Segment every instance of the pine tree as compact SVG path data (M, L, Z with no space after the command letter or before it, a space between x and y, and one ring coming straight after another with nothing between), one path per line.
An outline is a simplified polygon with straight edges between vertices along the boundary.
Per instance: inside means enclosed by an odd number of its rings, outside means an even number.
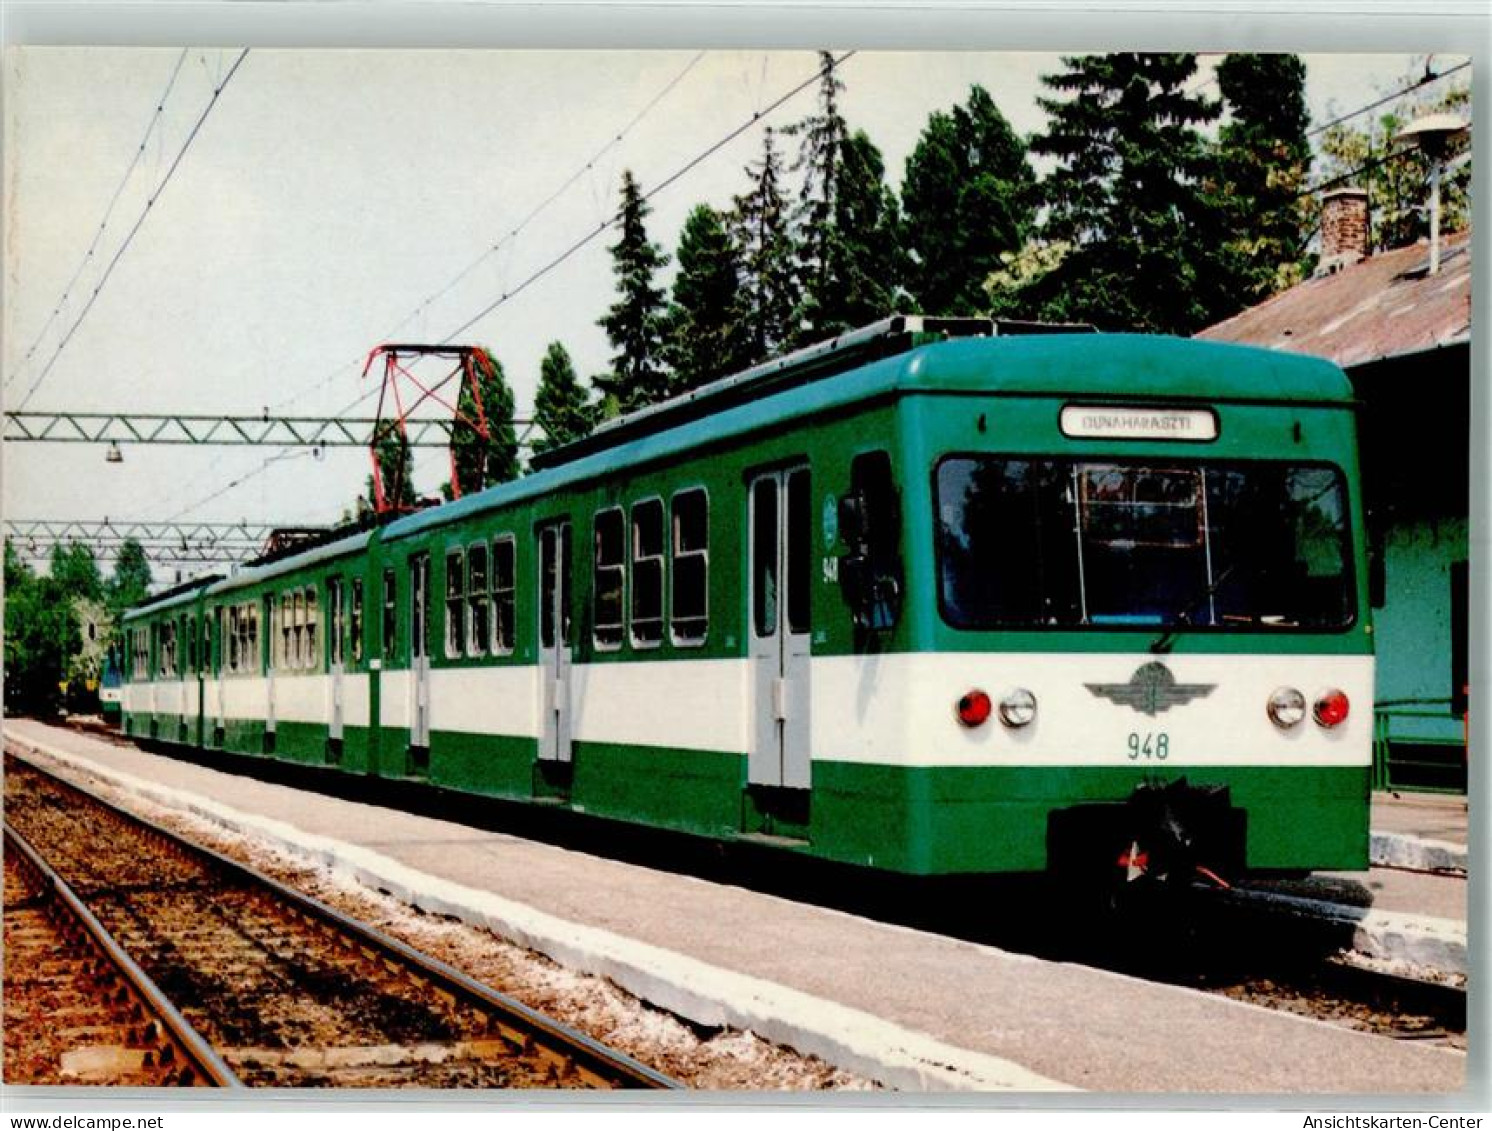
M1067 245L1065 258L1030 288L1045 317L1067 321L1088 321L1106 329L1188 334L1210 321L1214 312L1209 280L1221 271L1216 226L1209 217L1202 179L1208 170L1207 151L1197 126L1218 117L1219 105L1187 93L1197 71L1194 55L1120 53L1065 58L1066 72L1042 78L1048 88L1066 95L1066 100L1039 99L1049 116L1049 131L1033 140L1032 151L1054 158L1058 165L1040 186L1047 213L1040 233L1047 243Z
M819 338L824 308L832 301L831 260L834 256L836 214L848 127L837 105L845 85L838 79L832 54L821 50L818 106L816 112L783 130L786 135L799 138L799 153L790 170L801 174L802 179L798 202L792 219L797 232L797 271L801 286L801 305L796 315L798 343Z
M702 203L691 212L682 231L677 249L678 271L674 281L668 319L667 360L674 373L676 392L696 388L714 379L749 366L746 312L743 308L740 289L742 270L740 258L720 213Z
M1219 131L1214 160L1213 209L1221 227L1222 251L1226 269L1218 277L1223 286L1213 316L1222 318L1299 282L1305 275L1306 247L1312 228L1312 204L1305 190L1311 155L1307 132L1309 118L1304 89L1306 68L1298 56L1287 54L1234 54L1227 55L1216 68L1218 86L1230 118Z
M857 131L843 142L838 189L827 244L823 291L814 313L814 337L823 339L892 314L898 305L907 264L900 242L901 222L896 196L884 181L884 163L879 151L863 131Z
M741 298L747 311L746 352L751 362L765 361L796 341L797 317L801 292L796 270L797 254L790 224L789 206L781 188L781 159L774 146L774 134L769 126L763 134L763 153L760 162L746 168L752 186L745 195L736 197L731 222L732 237L741 257L742 275Z
M519 476L518 445L514 425L514 397L499 362L484 350L472 350L470 361L478 388L475 394L468 379L464 374L457 404L457 417L453 427L450 447L453 482L462 495L474 493L487 487L513 480ZM480 397L480 417L485 420L488 436L483 439L478 426L478 393Z
M567 350L559 341L550 342L541 364L540 377L535 399L535 422L542 434L532 444L535 455L587 436L593 427L596 412L578 378Z
M902 197L907 249L913 258L909 286L921 312L934 315L972 315L986 312L985 280L1002 267L1002 254L1018 252L1029 234L1034 214L1034 179L1023 144L984 88L974 85L965 104L932 114L907 162Z
M611 248L619 298L599 324L604 328L615 351L609 373L597 379L599 390L624 413L666 398L670 393L670 379L661 359L665 294L655 280L656 273L668 263L668 257L648 239L644 221L651 211L629 169L623 176L619 240Z

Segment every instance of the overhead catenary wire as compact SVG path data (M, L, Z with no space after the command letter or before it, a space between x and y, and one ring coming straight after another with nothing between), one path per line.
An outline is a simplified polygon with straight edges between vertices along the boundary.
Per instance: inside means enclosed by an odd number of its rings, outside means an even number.
M855 55L856 51L849 51L818 70L698 154L641 196L644 203L669 187L726 145L761 121L794 97ZM441 339L441 344L445 344L541 279L608 230L616 225L620 216L612 217L576 241L513 288L504 292L480 311Z
M175 174L223 92L249 53L249 49L244 48L212 95L162 179L148 198L140 214L111 259L78 316L61 340L43 370L32 383L18 407L24 409L50 373L66 347L93 307L123 256L126 252Z
M852 50L844 53L811 74L687 161L642 196L645 202L667 189L729 143L765 119L829 72L838 68L857 53ZM445 344L549 274L616 224L618 218L614 216L583 235L511 289L506 291L476 314L444 336L437 344ZM223 488L169 516L174 520L220 497L228 491L267 471L273 460L266 460L260 467L248 472ZM377 387L369 389L332 415L341 416L355 410L378 393Z
M5 382L6 389L18 378L35 353L55 319L59 316L69 300L73 289L93 258L128 182L144 157L151 137L160 121L190 49L183 49L176 61L164 89L155 101L155 107L140 142L107 204L102 217L84 254L53 309L24 355L21 363Z
M382 340L389 341L406 325L458 286L490 258L510 244L535 220L587 173L610 151L620 145L625 139L683 80L707 53L702 51L697 53L623 126L569 176L531 210L511 229L485 249L444 285L421 301L383 336ZM321 381L269 407L281 408L323 388L350 369L361 366L365 358L360 356L340 366ZM363 396L354 404L359 404L368 397Z
M1471 64L1469 60L1438 73L1427 75L1414 83L1400 90L1380 98L1373 102L1330 120L1307 131L1306 136L1308 138L1321 134L1332 127L1412 93L1424 87L1468 68Z

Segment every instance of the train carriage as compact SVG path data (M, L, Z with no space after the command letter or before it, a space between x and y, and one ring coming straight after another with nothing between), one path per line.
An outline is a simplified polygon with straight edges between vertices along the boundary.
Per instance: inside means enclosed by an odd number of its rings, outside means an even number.
M627 417L541 459L528 477L142 607L128 622L149 653L126 670L129 733L337 766L348 771L551 805L718 838L746 838L825 859L917 875L1022 872L1098 863L1140 873L1365 867L1373 668L1353 407L1346 378L1327 362L1211 343L1105 334L1003 335L991 322L897 317ZM185 619L207 631L202 645L170 657L166 640Z

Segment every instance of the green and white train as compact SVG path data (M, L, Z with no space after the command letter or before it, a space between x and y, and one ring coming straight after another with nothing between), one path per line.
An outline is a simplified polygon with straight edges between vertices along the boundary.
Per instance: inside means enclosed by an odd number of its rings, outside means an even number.
M1353 401L1346 377L1326 361L1198 341L1086 333L1011 333L989 321L896 317L634 414L541 459L528 477L149 601L128 614L123 726L140 739L313 764L428 787L535 802L718 839L744 838L813 857L913 875L1037 872L1092 863L1132 875L1366 867L1373 663Z

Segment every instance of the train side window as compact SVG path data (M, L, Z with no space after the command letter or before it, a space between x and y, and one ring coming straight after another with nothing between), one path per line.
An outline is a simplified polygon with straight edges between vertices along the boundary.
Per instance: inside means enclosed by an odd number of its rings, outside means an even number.
M753 627L757 639L776 636L778 620L778 502L777 482L771 478L761 478L753 484L752 515L752 561Z
M296 669L304 666L305 608L305 600L303 592L297 590L292 597L292 627L290 667Z
M345 659L345 608L342 596L343 583L341 578L333 577L327 579L327 608L328 628L327 637L330 663L334 665L342 665Z
M649 499L632 506L631 546L632 562L631 618L631 641L634 646L646 648L659 646L663 633L663 609L665 578L664 553L664 514L661 500Z
M516 581L516 540L509 536L496 540L492 546L492 607L493 611L492 636L492 650L495 655L510 655L515 649Z
M196 622L194 617L185 621L187 646L186 669L187 673L195 673L198 663Z
M796 634L806 633L810 630L812 562L812 515L809 471L797 470L787 476L787 619L789 632Z
M395 570L391 568L384 571L383 579L382 628L381 634L382 652L385 661L392 659L396 653L397 641L397 580Z
M463 653L466 634L466 620L465 563L463 550L449 550L445 559L446 583L445 628L445 653L447 657L460 657Z
M889 630L898 622L902 603L903 571L900 553L901 529L900 503L889 455L884 450L858 454L851 463L850 491L838 502L839 532L848 549L838 562L840 588L858 630Z
M487 652L490 633L490 597L488 587L488 564L487 547L485 543L476 543L467 549L467 635L466 642L468 654L479 657Z
M305 603L306 611L305 645L303 663L304 669L319 670L321 666L321 658L318 641L319 614L318 609L318 591L314 586L306 591Z
M260 667L259 654L258 612L256 604L248 604L246 608L246 614L244 620L246 627L246 644L241 657L245 669L256 674Z
M430 560L428 554L422 553L410 558L411 598L410 608L411 616L411 628L410 647L411 659L415 660L427 657L429 652L430 590Z
M352 660L356 665L363 661L363 579L353 578L349 596L349 617L350 649Z
M672 498L672 546L670 612L672 638L676 645L698 645L706 639L708 626L708 499L705 490L697 488L678 493Z
M227 667L230 672L237 672L239 668L239 654L241 641L239 624L240 618L238 605L228 609L229 622Z
M621 646L623 635L625 576L625 549L623 516L619 507L597 513L595 518L594 541L593 639L598 649L615 650Z

